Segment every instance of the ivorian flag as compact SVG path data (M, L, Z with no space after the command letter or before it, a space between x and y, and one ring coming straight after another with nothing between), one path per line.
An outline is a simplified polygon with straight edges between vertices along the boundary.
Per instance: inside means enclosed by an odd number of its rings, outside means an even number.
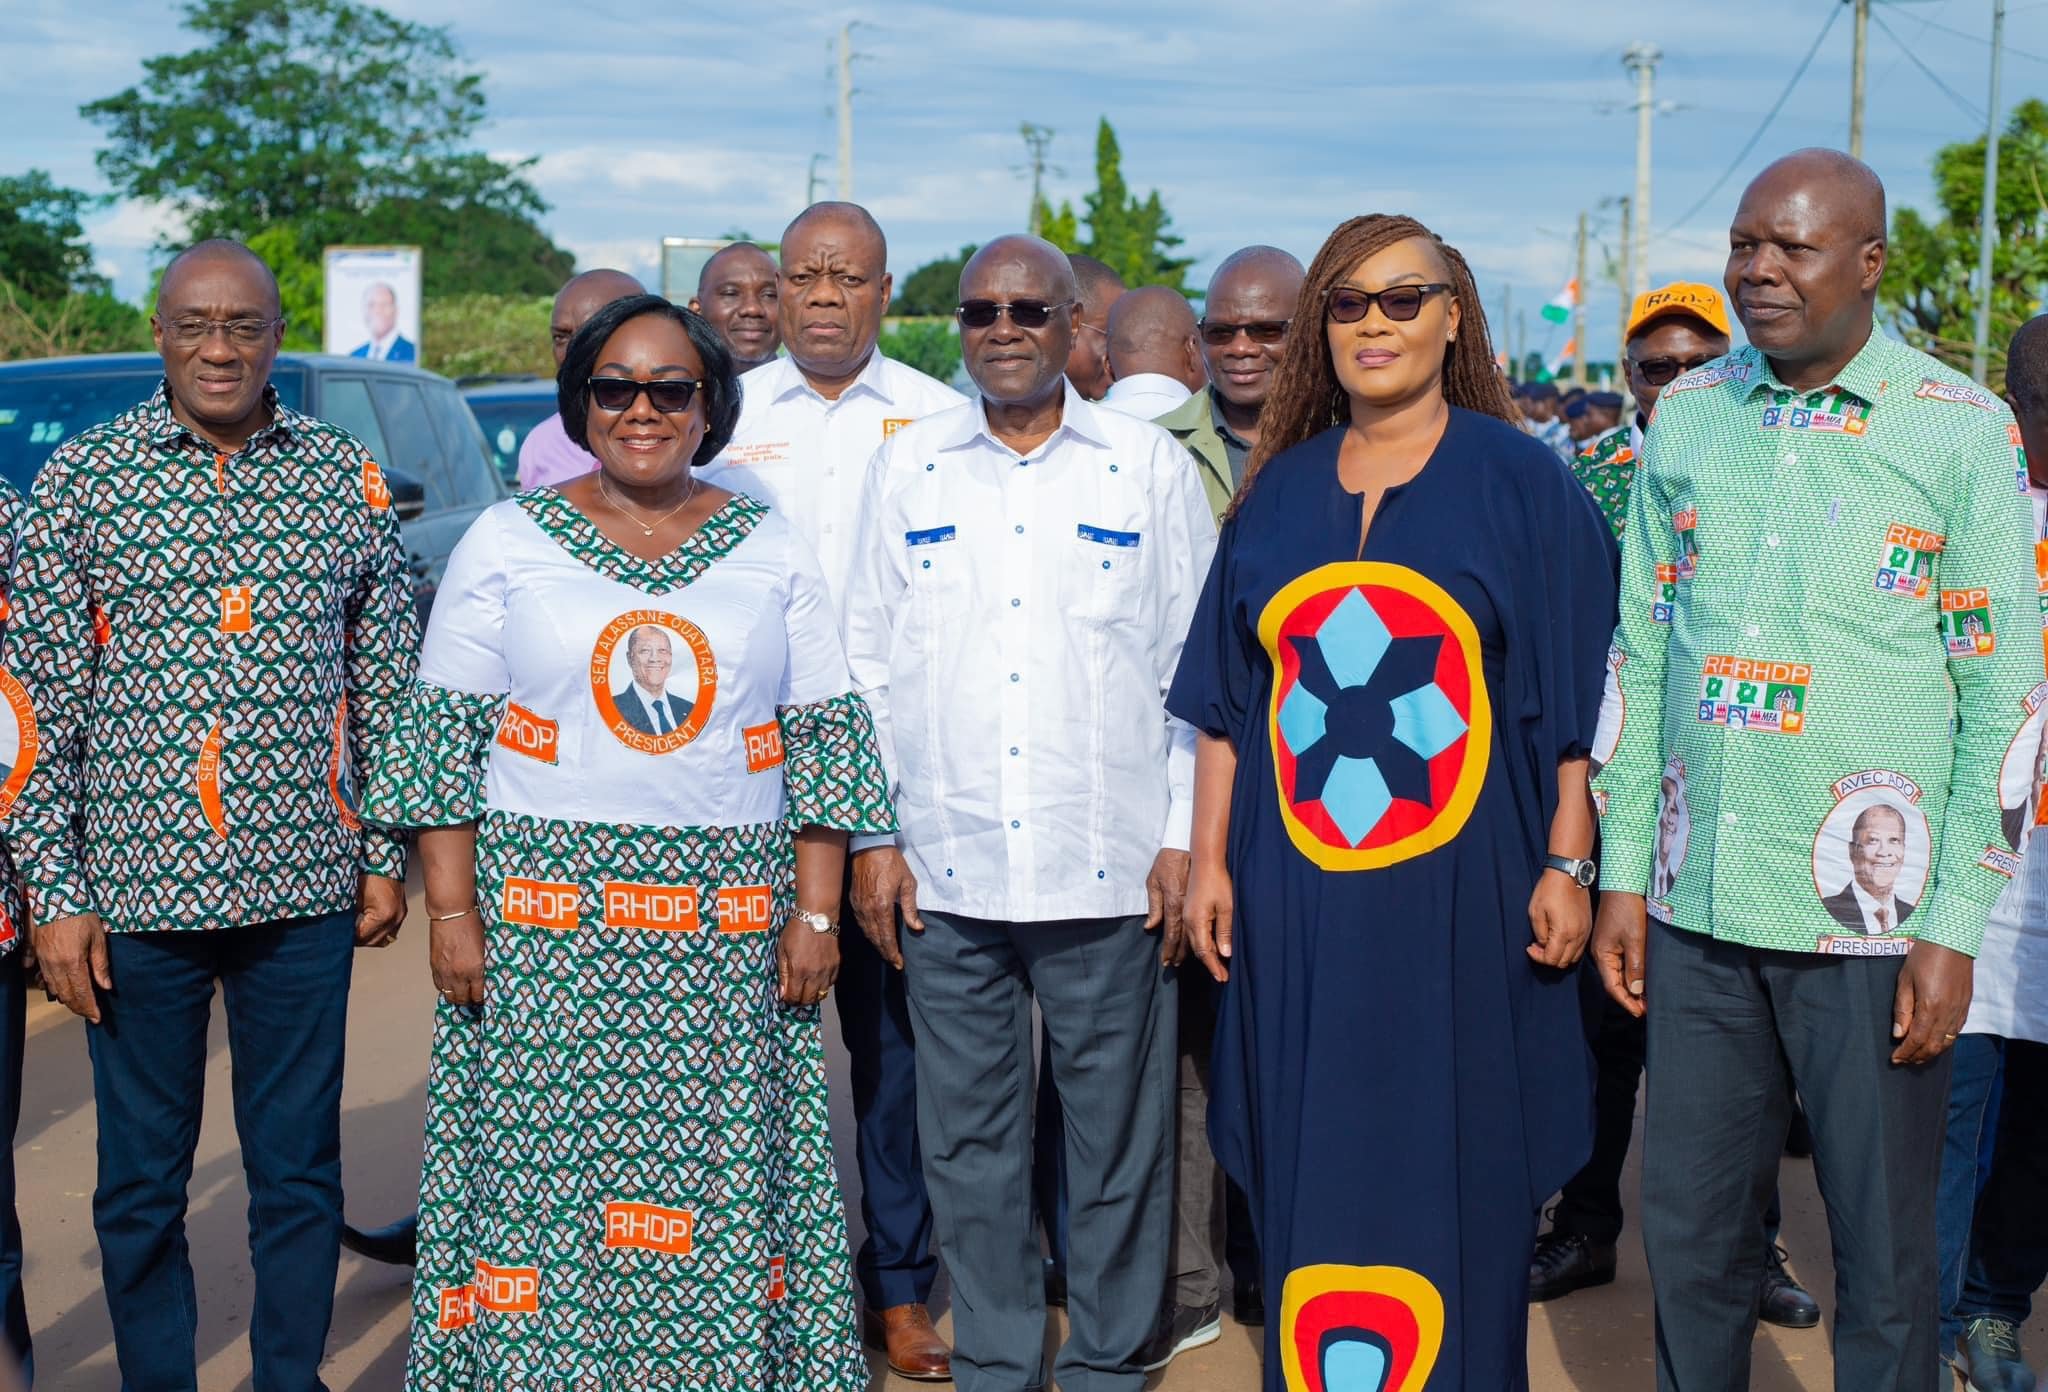
M1541 308L1541 316L1550 323L1561 324L1567 322L1580 300L1580 288L1577 279L1571 279L1555 297Z
M1566 343L1562 349L1552 357L1548 365L1549 372L1553 378L1561 372L1565 364L1576 357L1577 348L1576 337Z

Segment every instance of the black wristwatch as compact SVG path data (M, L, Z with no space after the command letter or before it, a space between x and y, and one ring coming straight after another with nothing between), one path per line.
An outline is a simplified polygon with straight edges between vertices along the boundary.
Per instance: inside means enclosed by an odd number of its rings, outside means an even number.
M1597 881L1597 863L1592 858L1570 859L1552 854L1546 854L1544 867L1562 872L1582 887L1591 888Z

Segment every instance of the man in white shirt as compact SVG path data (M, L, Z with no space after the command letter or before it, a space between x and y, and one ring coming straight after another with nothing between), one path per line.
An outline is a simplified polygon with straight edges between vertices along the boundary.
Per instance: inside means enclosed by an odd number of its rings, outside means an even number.
M1185 296L1165 286L1150 286L1128 291L1114 302L1108 319L1108 357L1112 383L1101 404L1144 420L1154 420L1174 410L1207 383L1195 315Z
M865 208L828 201L805 209L781 235L777 314L786 355L747 372L741 414L730 445L703 473L704 482L751 494L786 515L818 556L842 624L862 485L869 459L891 434L922 416L961 404L965 398L938 381L883 356L875 346L891 291L885 237ZM917 1125L915 1051L902 975L888 967L860 932L841 937L842 964L835 990L842 1032L850 1056L865 1239L854 1263L867 1311L863 1331L899 1375L928 1381L949 1376L948 1353L926 1310L937 1269Z
M849 665L872 710L896 791L900 837L855 839L854 904L864 930L884 956L903 965L919 1043L918 1114L935 1217L956 1291L954 1368L963 1392L1043 1387L1044 1290L1031 1205L1032 999L1037 998L1068 1129L1070 1334L1054 1373L1069 1392L1136 1392L1155 1340L1171 1225L1175 1079L1173 962L1180 956L1193 771L1193 732L1165 714L1164 701L1214 545L1214 524L1187 453L1158 427L1089 405L1063 378L1075 330L1077 287L1067 260L1048 242L1010 235L985 246L962 271L962 352L983 399L930 417L894 435L870 466L847 614Z

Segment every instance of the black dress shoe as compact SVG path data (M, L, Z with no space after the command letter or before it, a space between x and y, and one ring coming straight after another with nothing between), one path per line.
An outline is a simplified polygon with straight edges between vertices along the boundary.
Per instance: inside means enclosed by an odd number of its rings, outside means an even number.
M1049 1257L1044 1260L1044 1299L1046 1306L1065 1308L1068 1302L1068 1288L1065 1272Z
M1785 1266L1787 1254L1784 1248L1773 1245L1767 1252L1767 1263L1761 1286L1759 1318L1764 1322L1780 1327L1797 1329L1812 1328L1820 1322L1820 1309L1812 1296L1791 1277Z
M1265 1321L1265 1307L1262 1282L1256 1280L1237 1282L1234 1287L1232 1312L1234 1320L1241 1326L1251 1328L1262 1327Z
M1529 1300L1533 1303L1556 1299L1578 1290L1611 1283L1615 1279L1617 1259L1613 1243L1597 1244L1580 1234L1553 1231L1537 1239L1531 1258Z
M344 1223L341 1235L341 1245L348 1250L371 1260L393 1265L417 1265L417 1213L386 1227L369 1231L358 1230Z

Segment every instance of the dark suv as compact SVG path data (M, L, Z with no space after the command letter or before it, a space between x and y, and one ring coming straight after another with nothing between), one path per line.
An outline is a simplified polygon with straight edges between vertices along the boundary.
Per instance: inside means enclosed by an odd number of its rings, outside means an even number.
M507 495L477 421L450 380L411 366L328 355L290 352L279 355L271 378L284 405L335 424L359 438L378 460L393 497L422 615L428 611L452 548L476 514ZM147 399L163 373L160 360L153 354L118 354L0 363L0 473L27 495L42 464L62 441Z

